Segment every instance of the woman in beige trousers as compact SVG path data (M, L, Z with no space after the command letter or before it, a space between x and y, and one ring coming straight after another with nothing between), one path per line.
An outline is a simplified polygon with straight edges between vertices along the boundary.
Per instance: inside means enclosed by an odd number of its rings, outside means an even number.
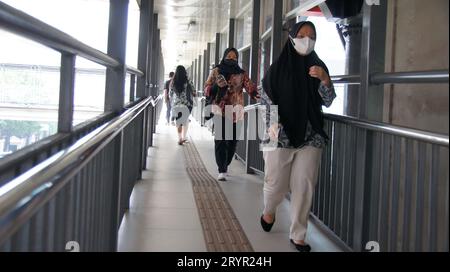
M288 192L291 192L291 213L290 241L300 252L309 252L312 248L305 242L309 215L311 208L314 190L317 180L322 150L327 143L328 138L323 129L324 121L322 110L322 106L330 107L336 95L327 68L314 51L314 47L317 36L315 26L310 22L300 22L295 25L290 32L289 38L279 58L270 68L263 81L263 91L261 95L261 102L267 109L265 116L267 127L267 142L274 144L272 150L264 152L265 168L264 197L264 210L260 220L263 229L269 233L275 221L277 208Z

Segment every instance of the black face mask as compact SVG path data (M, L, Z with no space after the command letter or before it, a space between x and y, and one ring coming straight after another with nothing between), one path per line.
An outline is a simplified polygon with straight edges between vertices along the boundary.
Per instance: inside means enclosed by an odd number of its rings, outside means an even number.
M231 66L239 65L238 64L238 62L236 60L230 59L225 59L224 62L224 64Z

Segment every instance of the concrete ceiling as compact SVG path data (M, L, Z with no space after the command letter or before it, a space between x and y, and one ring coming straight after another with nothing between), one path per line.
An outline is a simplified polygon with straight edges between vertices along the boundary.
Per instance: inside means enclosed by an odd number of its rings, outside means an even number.
M203 53L207 46L207 42L214 42L216 33L222 32L228 25L230 16L233 18L242 11L243 7L249 7L251 0L155 0L155 11L158 15L158 27L161 31L162 48L166 72L173 69L178 65L190 66L193 60ZM300 0L300 7L295 11L298 15L303 13L326 0ZM280 1L290 2L286 0L275 0Z
M162 48L163 52L166 70L170 70L179 65L191 66L192 60L201 55L206 48L208 42L212 42L215 38L215 34L219 32L228 25L228 20L230 12L230 0L155 0L155 13L158 13L158 26L161 31Z

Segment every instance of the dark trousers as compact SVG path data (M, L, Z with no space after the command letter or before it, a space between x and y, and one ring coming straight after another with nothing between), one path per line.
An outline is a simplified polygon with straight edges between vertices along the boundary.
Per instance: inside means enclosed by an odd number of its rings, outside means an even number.
M228 171L228 167L231 163L233 159L235 154L238 141L236 135L236 124L233 124L233 140L225 140L225 121L222 117L223 130L222 128L222 138L218 140L215 140L215 155L216 161L218 168L219 173L225 173Z
M238 141L236 140L216 140L215 143L215 155L219 173L225 173L228 171L228 167L231 163L235 154Z

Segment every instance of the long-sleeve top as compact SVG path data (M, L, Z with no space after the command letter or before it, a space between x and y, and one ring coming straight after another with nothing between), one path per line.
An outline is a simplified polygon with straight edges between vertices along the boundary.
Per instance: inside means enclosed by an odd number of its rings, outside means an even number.
M258 94L258 91L256 87L249 78L248 73L244 73L240 74L233 74L228 81L228 89L221 99L221 100L216 102L218 107L220 108L221 112L213 112L216 114L220 114L225 117L225 107L228 105L235 106L239 105L242 109L242 112L237 112L233 113L233 121L236 122L242 120L244 116L243 111L244 104L244 100L243 89L245 89L247 93L251 98L255 98ZM216 82L217 78L219 74L219 69L215 67L211 72L205 84L204 94L208 97L211 95L211 91Z
M278 112L275 110L271 110L271 106L275 104L272 101L268 96L267 93L261 90L261 104L264 106L260 109L264 111L261 115L268 129L272 125L271 121L275 120L275 124L279 119ZM314 131L310 123L308 121L305 136L305 144L299 148L306 146L312 146L318 148L323 148L327 145L327 140L319 134ZM323 104L327 108L331 106L336 96L335 90L333 85L327 87L326 85L320 84L318 91L322 98ZM277 148L285 148L292 149L296 148L292 146L281 122L279 125L280 127L278 135L278 139ZM267 130L265 132L262 143L262 147L274 147L270 144L270 138Z

